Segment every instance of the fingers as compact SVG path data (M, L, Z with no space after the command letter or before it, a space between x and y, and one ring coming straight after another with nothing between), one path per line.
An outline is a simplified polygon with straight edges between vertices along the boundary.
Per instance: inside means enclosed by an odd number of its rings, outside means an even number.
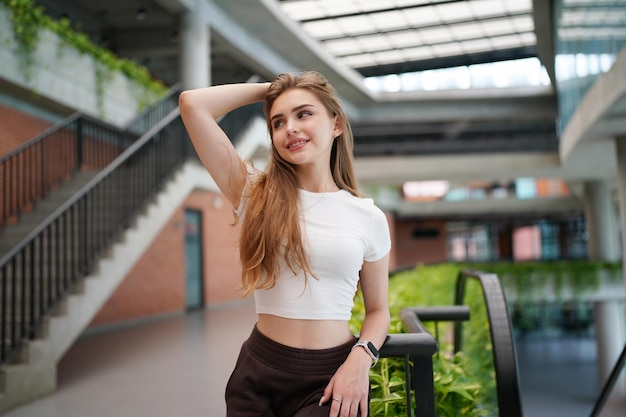
M341 398L336 397L332 397L331 405L329 415L329 417L358 417L360 409L360 415L364 417L368 415L368 407L367 402L362 401L360 402L352 401L348 401Z
M331 378L330 382L329 383L324 390L323 395L320 400L318 405L321 406L325 403L331 398L332 398L332 394L334 385L334 378Z

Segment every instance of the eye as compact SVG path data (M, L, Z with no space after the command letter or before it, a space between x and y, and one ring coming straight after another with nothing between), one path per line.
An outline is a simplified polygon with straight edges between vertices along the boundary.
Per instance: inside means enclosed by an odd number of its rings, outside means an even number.
M312 112L308 110L304 110L298 113L298 118L302 118L307 117L312 115Z
M276 119L273 123L272 125L275 130L284 124L284 121L280 119Z

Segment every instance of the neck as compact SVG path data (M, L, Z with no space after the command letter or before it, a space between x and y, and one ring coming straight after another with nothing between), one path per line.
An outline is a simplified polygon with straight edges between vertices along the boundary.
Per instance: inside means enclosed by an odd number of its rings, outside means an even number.
M299 187L304 190L318 193L339 191L339 187L335 183L330 171L327 169L323 171L325 172L309 171L301 169L298 173Z

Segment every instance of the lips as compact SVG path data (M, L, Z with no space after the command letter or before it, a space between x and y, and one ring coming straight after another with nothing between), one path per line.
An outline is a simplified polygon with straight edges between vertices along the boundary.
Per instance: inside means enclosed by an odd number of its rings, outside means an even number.
M307 143L309 142L309 140L303 139L296 139L298 140L293 140L287 143L287 149L292 150L298 149L299 148L303 146Z

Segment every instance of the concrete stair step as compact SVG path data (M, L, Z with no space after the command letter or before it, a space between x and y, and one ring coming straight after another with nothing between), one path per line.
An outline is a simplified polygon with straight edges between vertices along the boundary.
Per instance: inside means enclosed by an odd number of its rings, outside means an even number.
M76 173L72 178L66 181L58 188L52 191L47 198L37 203L34 208L30 211L22 213L16 223L5 225L0 232L0 257L5 254L23 239L36 227L93 178L99 171L85 171Z

